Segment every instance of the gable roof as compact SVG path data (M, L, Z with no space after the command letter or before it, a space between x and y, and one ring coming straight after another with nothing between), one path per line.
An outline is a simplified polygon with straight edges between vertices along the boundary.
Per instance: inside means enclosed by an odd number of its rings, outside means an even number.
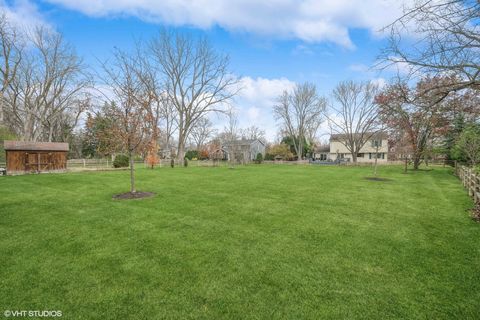
M345 134L332 134L330 137L330 141L342 141L346 139L347 135ZM388 134L385 132L377 132L376 134L375 132L371 138L384 140L388 139ZM372 132L368 132L370 133L365 133L365 136L368 136L372 134Z
M263 145L265 145L265 143L258 139L241 139L239 140L235 140L224 143L225 146L234 145L250 145L255 142L257 141L261 143Z
M20 141L4 140L4 149L7 150L30 151L69 151L69 143L45 142L36 142Z

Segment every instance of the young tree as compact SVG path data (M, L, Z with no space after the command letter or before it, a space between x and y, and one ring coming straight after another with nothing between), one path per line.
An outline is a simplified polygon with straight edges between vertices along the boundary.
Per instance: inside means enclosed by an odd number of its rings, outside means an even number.
M334 104L330 106L330 113L327 117L332 133L342 135L340 141L352 155L352 162L357 163L357 155L362 147L376 134L380 131L378 116L378 108L375 102L375 98L378 92L378 86L370 82L359 82L348 81L339 83L333 92Z
M318 124L322 122L326 104L326 99L322 97L318 96L315 85L308 83L304 83L296 86L292 93L286 91L278 98L278 102L273 109L276 120L280 122L282 128L289 136L293 137L294 148L299 160L303 158L305 143L305 138L311 134L310 130L313 128L318 128Z
M118 140L124 152L128 154L130 165L130 193L136 193L135 180L134 155L142 152L150 141L148 138L148 128L149 124L145 120L148 116L148 108L141 102L142 98L145 93L145 88L136 69L139 63L135 56L126 53L116 49L113 55L113 60L108 63L103 63L102 66L105 76L103 78L104 81L112 91L113 95L110 111L115 122L111 128L110 135Z
M163 31L152 41L150 46L155 60L158 64L166 82L166 91L177 113L178 139L177 159L183 160L186 141L192 129L199 120L212 112L225 112L224 107L238 90L237 81L228 70L229 58L215 52L212 47L205 39L195 40L183 34Z
M140 85L139 94L134 97L143 108L145 113L144 124L148 142L146 146L147 157L146 161L152 170L159 161L158 150L159 148L158 143L160 136L160 129L159 127L160 121L164 116L167 120L167 133L170 128L168 121L171 114L168 113L170 104L169 97L163 91L163 87L158 77L152 61L148 57L139 43L137 43L137 49L135 58L136 64L132 66Z

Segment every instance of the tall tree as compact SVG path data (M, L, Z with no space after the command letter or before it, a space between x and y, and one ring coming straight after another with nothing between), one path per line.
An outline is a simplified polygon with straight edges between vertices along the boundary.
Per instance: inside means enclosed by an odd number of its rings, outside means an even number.
M65 135L71 132L78 122L81 114L90 107L90 95L88 90L91 86L90 78L81 60L76 54L74 49L63 39L62 35L45 27L38 27L24 35L27 50L21 51L21 60L17 60L15 71L5 71L3 82L10 75L7 88L3 93L3 113L5 122L22 140L33 141L43 140L50 141L63 139Z
M211 112L225 112L224 106L235 94L238 89L237 81L228 70L229 58L217 53L205 39L195 40L184 34L163 31L152 41L150 46L156 61L159 65L166 82L166 91L177 112L178 138L177 158L183 161L186 141L192 129L199 120Z
M436 85L435 79L425 79L412 88L405 83L398 83L387 86L377 97L376 100L380 109L380 115L382 122L396 134L403 143L408 142L408 148L402 148L405 150L410 150L415 170L418 169L428 150L429 143L438 135L439 129L445 127L445 119L441 104L438 96L443 94L443 92L436 93L433 89Z
M291 93L286 91L279 97L277 103L273 109L276 120L279 121L282 128L289 136L293 137L294 148L299 160L303 159L305 138L311 134L312 128L318 128L318 124L323 120L323 116L326 106L326 99L318 95L315 85L310 83L304 83L296 86Z
M256 139L263 141L265 141L266 140L265 135L265 131L254 125L251 126L240 130L240 134L243 139L255 140Z
M362 147L381 129L378 119L378 108L375 102L375 97L378 92L378 86L370 82L361 82L348 81L339 83L333 91L333 97L335 102L330 106L330 112L327 116L332 133L341 135L340 141L352 155L352 162L357 163L357 155Z
M480 83L480 57L478 53L480 46L480 32L479 25L480 5L479 1L449 0L434 1L430 0L413 1L405 7L404 14L393 23L385 28L391 34L389 44L383 51L381 55L382 65L386 67L392 64L406 65L410 75L429 74L434 76L457 75L456 81L448 83L436 83L447 92L453 90L458 90L468 87L478 87ZM405 37L404 34L415 34L415 37Z
M206 117L204 117L199 119L193 127L190 134L192 139L195 144L196 150L201 150L204 146L208 139L214 135L216 131L213 127L211 121Z
M23 50L24 49L23 42L17 28L11 25L7 18L6 13L0 13L0 71L1 79L0 94L0 126L4 125L4 119L6 99L6 92L12 82L16 77L19 66L22 60Z

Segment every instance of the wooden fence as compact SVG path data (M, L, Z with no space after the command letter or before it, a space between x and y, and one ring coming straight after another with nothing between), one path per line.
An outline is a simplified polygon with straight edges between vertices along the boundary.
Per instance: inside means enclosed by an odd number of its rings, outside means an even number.
M480 203L480 174L476 173L474 169L461 165L456 165L455 170L456 174L460 179L465 187L468 191L469 196L473 198L475 203Z
M113 162L109 159L68 159L67 162L67 169L70 171L90 171L115 170L113 167ZM193 160L188 162L188 166L195 167L224 167L230 164L226 161L200 160ZM156 167L171 167L171 159L161 159L156 165ZM148 164L141 160L135 160L135 167L139 168L143 167L147 168ZM184 162L175 160L175 167L182 166L184 165Z

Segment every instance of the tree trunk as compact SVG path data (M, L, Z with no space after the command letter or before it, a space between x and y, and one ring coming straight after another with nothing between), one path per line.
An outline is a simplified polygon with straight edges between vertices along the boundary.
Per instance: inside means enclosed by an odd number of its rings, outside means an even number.
M376 148L375 158L374 169L374 175L376 178L377 174L377 170L378 156L378 145Z
M183 136L179 136L179 139L177 153L177 161L178 159L179 163L183 163L183 161L185 154L185 150L184 152L185 146L185 142L183 138Z
M408 165L408 159L406 156L405 159L404 173L407 173Z
M352 162L356 164L357 162L357 154L358 153L354 152L352 154Z
M4 94L2 91L0 98L0 125L1 127L4 123Z
M131 191L129 192L134 193L136 192L135 183L134 163L134 159L133 156L132 151L129 151L130 172L130 173Z
M418 170L421 160L421 159L420 155L414 155L413 164L413 166L414 170Z

